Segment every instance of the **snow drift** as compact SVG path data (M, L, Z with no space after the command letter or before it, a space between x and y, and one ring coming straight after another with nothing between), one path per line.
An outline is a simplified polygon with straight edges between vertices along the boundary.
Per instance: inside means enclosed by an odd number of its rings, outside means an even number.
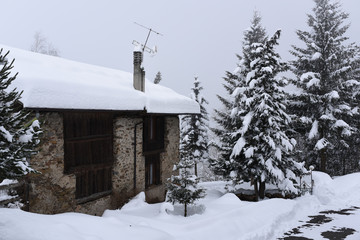
M360 203L360 197L360 172L333 179L321 172L314 172L313 177L315 183L314 194L301 197L294 200L276 199L264 200L256 203L241 201L233 194L224 192L224 182L215 182L203 183L202 186L207 189L207 197L197 202L197 209L202 207L203 211L195 211L192 216L185 218L175 212L177 207L181 211L181 206L170 207L168 203L146 204L143 194L139 195L119 210L107 210L102 217L91 216L77 213L68 213L53 215L45 215L29 213L15 209L0 209L0 240L14 240L23 239L34 240L65 239L69 240L76 239L90 240L113 239L164 239L168 240L175 239L225 239L229 240L248 239L254 240L275 239L282 236L284 232L299 224L299 220L317 212L328 208L337 209ZM360 233L356 232L352 237L359 238ZM353 217L360 221L360 216Z

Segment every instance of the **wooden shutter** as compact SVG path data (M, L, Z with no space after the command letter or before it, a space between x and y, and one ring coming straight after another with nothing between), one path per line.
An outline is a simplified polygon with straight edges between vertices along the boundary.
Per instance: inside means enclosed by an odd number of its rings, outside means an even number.
M74 113L70 112L68 113L64 113L64 132L65 172L71 172L76 171L77 168L87 167L100 164L111 164L113 161L113 137L112 139L113 124L112 115L103 113Z
M65 173L75 173L76 177L76 198L83 198L111 191L112 185L112 180L111 172L113 160L113 118L111 113L89 113L67 112L63 114L64 120L64 169Z

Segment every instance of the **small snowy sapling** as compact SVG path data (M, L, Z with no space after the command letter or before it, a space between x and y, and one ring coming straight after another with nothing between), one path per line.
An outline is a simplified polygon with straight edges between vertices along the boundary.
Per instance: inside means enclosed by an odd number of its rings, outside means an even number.
M187 210L189 205L194 203L197 200L205 196L205 190L198 187L198 179L195 175L191 174L191 171L194 166L194 162L191 160L181 160L178 164L174 166L174 171L179 170L179 176L171 176L169 183L167 185L167 201L171 202L172 204L179 203L184 205L184 215L185 217L189 214Z

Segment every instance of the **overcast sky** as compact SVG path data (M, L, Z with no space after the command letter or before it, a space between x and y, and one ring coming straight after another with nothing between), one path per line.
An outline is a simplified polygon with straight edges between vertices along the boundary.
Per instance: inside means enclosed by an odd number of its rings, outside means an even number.
M144 42L148 33L146 29L140 27L133 22L147 26L163 34L163 36L152 34L148 42L149 47L157 46L158 52L153 58L146 54L144 61L146 76L149 80L153 80L157 72L161 71L163 78L161 84L172 88L182 94L189 95L196 74L204 87L204 94L210 103L210 108L218 108L220 105L215 95L224 93L222 86L225 71L232 71L236 68L237 59L235 54L241 54L241 42L243 38L243 31L248 28L254 11L259 11L262 16L263 24L270 36L278 29L282 29L282 34L278 50L284 60L289 60L292 56L288 53L291 44L300 44L295 33L295 29L308 30L306 13L310 13L314 5L313 0L138 0L122 1L118 0L1 0L1 23L0 43L14 47L29 50L34 38L35 32L40 31L59 51L61 57L78 61L132 72L132 52L134 48L132 41ZM360 0L341 0L342 9L351 15L348 22L352 24L347 34L352 42L360 43Z

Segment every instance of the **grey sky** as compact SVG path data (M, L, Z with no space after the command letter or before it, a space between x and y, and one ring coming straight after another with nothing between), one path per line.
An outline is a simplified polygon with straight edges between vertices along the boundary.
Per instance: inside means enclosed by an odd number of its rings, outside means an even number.
M295 33L295 29L308 30L306 23L307 19L306 14L310 13L314 5L313 0L172 0L139 0L135 1L104 0L3 0L1 4L2 24L0 38L0 43L10 46L29 50L33 40L33 36L36 31L41 31L47 38L60 52L61 57L78 61L132 72L132 53L133 49L132 40L144 42L148 31L132 23L136 22L151 27L165 36L151 35L148 46L158 45L158 54L153 57L146 55L144 62L147 79L153 80L157 72L161 71L163 79L160 83L188 96L193 83L194 76L197 75L205 88L204 95L210 102L210 108L220 107L215 94L224 92L221 85L226 70L232 71L236 66L237 60L235 53L241 54L241 43L243 36L243 31L249 26L254 10L260 11L263 19L263 24L269 35L274 33L277 29L282 29L281 41L278 49L284 61L292 58L288 52L291 44L300 44ZM351 26L347 34L352 42L360 43L360 0L341 0L342 8L350 14Z

